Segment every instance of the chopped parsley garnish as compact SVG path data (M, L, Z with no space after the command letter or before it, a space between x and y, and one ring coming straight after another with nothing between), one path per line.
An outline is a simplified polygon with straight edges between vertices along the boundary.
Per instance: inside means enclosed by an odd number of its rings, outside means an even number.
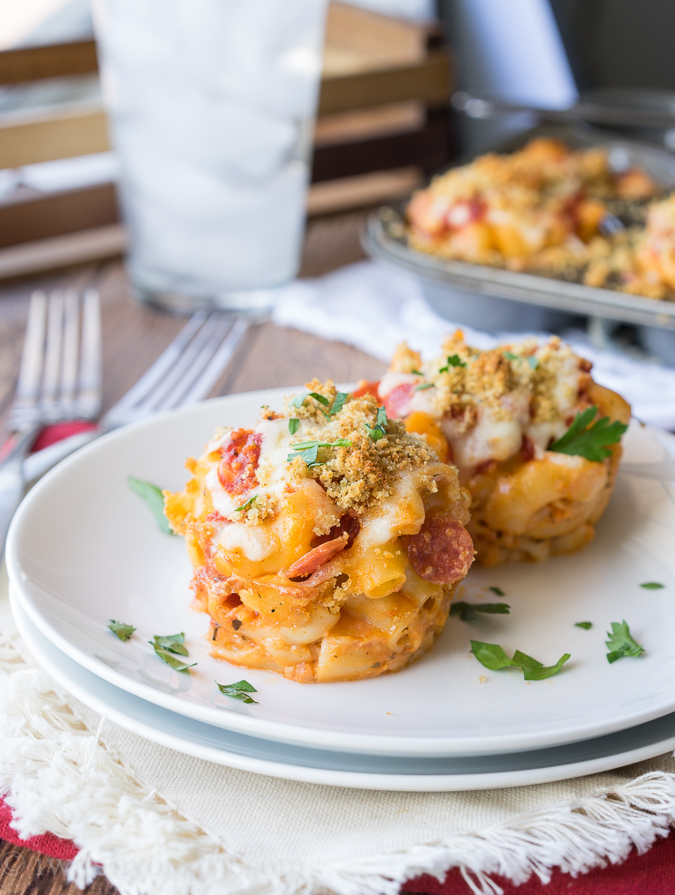
M488 589L492 592L498 596L504 596L506 595L504 591L500 588L496 586L490 586Z
M173 535L174 533L170 527L167 519L164 513L164 501L162 490L158 486L132 476L128 476L127 479L130 489L143 499L153 513L158 526L163 533Z
M450 367L465 367L467 366L466 362L462 361L458 354L454 354L447 357L447 361L445 365L439 369L439 373L448 372Z
M493 614L510 614L510 605L505 603L468 603L463 601L459 601L451 604L450 609L450 616L459 615L460 620L467 622L476 620L478 613Z
M382 406L377 409L376 425L372 427L366 423L364 424L370 438L375 441L382 439L386 434L385 427L388 421L386 411L384 406Z
M348 398L350 397L350 393L346 392L338 392L328 412L327 416L332 416L340 412Z
M607 655L607 659L610 664L622 658L631 656L636 658L645 652L644 648L635 641L631 634L627 623L624 619L621 623L611 622L612 631L607 633L609 640L605 642L607 647L610 651Z
M234 512L241 512L250 507L257 497L258 496L254 494L246 500L243 504L236 508L235 508Z
M421 376L425 375L422 372L416 369L414 369L410 371L410 372L415 375Z
M577 627L586 630L590 630L592 627L592 622L588 621L583 621L575 623L576 628Z
M244 680L231 684L221 684L214 680L221 693L229 697L240 700L248 704L259 704L249 694L258 692L251 684Z
M172 668L179 672L184 672L198 663L188 665L176 658L176 654L184 656L188 656L188 651L184 644L185 634L181 632L174 635L154 635L153 640L149 642L153 648L156 655Z
M432 387L433 387L433 383L428 382L430 383L423 383L419 385L414 388L414 391L419 391L428 389Z
M318 393L309 391L305 391L300 393L292 398L290 402L290 406L300 408L308 397L312 397L319 403L327 407L330 405L330 400Z
M297 432L300 424L300 420L296 418L290 418L288 424L289 434L293 435Z
M539 365L539 361L534 355L522 356L509 351L504 351L503 354L510 362L522 361L526 361L532 369L536 369Z
M109 619L108 628L117 635L119 639L126 642L131 638L136 629L135 627L112 619Z
M598 411L597 406L593 405L577 415L565 434L555 441L548 449L549 451L582 456L593 462L600 462L611 455L608 445L617 444L629 426L618 421L610 422L608 415L592 423Z
M333 442L323 442L319 441L307 442L303 442L291 445L292 449L298 452L297 454L289 453L287 456L287 462L292 462L297 456L301 457L310 468L327 462L318 458L318 453L321 448L342 447L346 447L351 446L351 441L344 439L338 439Z
M509 667L516 667L522 669L525 681L534 681L546 679L558 673L569 659L571 654L564 654L554 666L546 666L521 651L516 650L512 658L508 657L503 648L496 644L491 644L471 640L471 649L474 655L483 666L494 671Z
M184 644L185 636L183 632L173 635L153 635L153 641L160 647L174 653L186 656L188 656L188 651Z
M641 588L649 590L655 590L664 588L665 586L664 584L657 582L645 582L640 584Z

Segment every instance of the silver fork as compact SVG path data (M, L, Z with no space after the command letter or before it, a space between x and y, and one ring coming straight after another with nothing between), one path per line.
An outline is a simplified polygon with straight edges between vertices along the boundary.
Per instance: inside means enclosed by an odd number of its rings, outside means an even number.
M120 426L146 417L156 412L185 406L206 398L231 359L241 339L252 321L247 317L200 311L194 314L172 342L139 380L102 418L95 430L74 435L26 458L23 467L26 481L33 481L66 456L90 441Z
M40 431L47 425L66 420L93 420L100 414L101 394L101 338L99 295L93 290L87 290L82 298L73 290L52 292L48 298L42 291L32 294L15 400L9 415L7 427L14 435L0 461L0 560L2 556L8 525L24 491L23 461Z

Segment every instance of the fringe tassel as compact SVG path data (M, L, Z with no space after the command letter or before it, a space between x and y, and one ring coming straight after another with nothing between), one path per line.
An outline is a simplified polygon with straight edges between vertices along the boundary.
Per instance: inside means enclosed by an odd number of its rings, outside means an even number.
M623 861L633 848L644 853L658 837L667 835L669 824L675 820L675 775L654 771L597 796L519 816L476 833L457 835L398 852L276 875L251 865L216 841L137 778L101 741L101 728L93 734L74 713L46 675L28 665L20 656L15 637L6 634L0 642L0 720L0 787L13 811L15 829L25 838L49 831L78 844L80 851L69 870L69 879L83 889L93 880L100 867L123 895L388 895L397 895L402 884L424 872L442 880L447 870L457 867L473 895L501 895L502 889L491 877L497 874L520 884L533 874L548 883L555 867L574 876L594 868Z

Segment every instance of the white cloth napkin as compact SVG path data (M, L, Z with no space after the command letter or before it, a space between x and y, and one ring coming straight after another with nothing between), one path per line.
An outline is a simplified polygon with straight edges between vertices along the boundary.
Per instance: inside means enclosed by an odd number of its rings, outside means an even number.
M48 832L73 840L81 850L70 869L70 878L83 888L101 869L123 895L396 895L403 882L425 872L443 878L447 868L459 867L470 890L491 895L502 891L489 880L496 873L520 883L533 873L546 881L555 867L574 874L624 859L633 847L644 852L675 820L675 761L670 755L614 772L552 784L492 791L457 793L404 793L365 791L284 781L223 767L152 744L105 719L68 694L35 665L18 636L9 612L6 580L0 576L0 789L13 810L15 827L23 838Z
M313 333L326 339L344 341L388 363L395 346L404 340L428 358L440 353L441 340L459 325L444 319L431 310L424 299L418 277L404 270L378 261L363 261L321 278L294 282L285 289L272 315L275 323ZM562 335L578 352L593 362L595 379L601 384L618 392L632 405L634 416L646 423L675 430L675 369L592 347L584 332L573 330ZM468 341L480 348L488 348L515 335L506 333L495 336L462 326Z

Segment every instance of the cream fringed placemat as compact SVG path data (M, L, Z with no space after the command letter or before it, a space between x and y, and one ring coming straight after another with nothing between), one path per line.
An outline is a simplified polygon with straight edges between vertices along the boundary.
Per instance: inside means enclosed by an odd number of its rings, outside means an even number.
M494 893L489 877L497 873L519 883L534 872L546 881L554 867L574 874L625 858L633 846L645 851L659 835L665 835L675 815L675 759L666 756L616 772L540 786L468 793L396 793L355 790L289 782L222 767L157 746L106 720L63 691L29 657L11 618L3 569L0 590L0 784L15 817L15 828L24 837L50 832L73 841L80 849L69 875L82 888L101 869L124 895L305 895L395 895L402 883L425 872L442 878L448 868L459 867L467 881L467 891Z

